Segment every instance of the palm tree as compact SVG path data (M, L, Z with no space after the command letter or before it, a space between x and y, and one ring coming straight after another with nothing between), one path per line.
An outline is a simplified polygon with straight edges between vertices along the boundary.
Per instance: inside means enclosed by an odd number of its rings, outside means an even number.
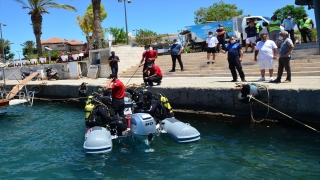
M94 27L96 28L94 28L96 36L96 39L98 47L97 47L98 49L102 48L102 39L101 41L102 34L101 25L100 14L100 10L101 0L92 0L93 9L94 15Z
M4 49L4 54L8 54L10 52L6 52L6 47L10 47L11 44L14 44L12 43L8 40L0 39L0 55L1 53L0 58L1 60L4 56L2 53L2 49ZM4 47L1 46L4 45ZM6 59L8 58L7 56Z
M36 44L34 41L30 40L29 40L27 41L26 41L22 44L25 49L27 49L28 54L33 54L33 50Z
M22 4L22 9L27 9L31 10L27 13L32 16L31 17L32 25L34 33L36 40L36 45L38 53L38 56L42 56L41 40L42 28L42 21L43 19L42 14L47 13L49 13L47 9L50 8L56 8L68 10L77 12L76 8L72 6L63 4L59 4L52 1L54 0L28 0L28 4L23 1L25 0L13 0L15 1Z

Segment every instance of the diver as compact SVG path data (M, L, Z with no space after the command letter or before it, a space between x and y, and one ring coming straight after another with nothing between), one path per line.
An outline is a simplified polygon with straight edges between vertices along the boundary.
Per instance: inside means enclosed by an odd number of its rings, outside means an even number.
M116 135L120 136L122 135L122 131L126 130L127 126L125 121L126 120L121 117L117 116L113 111L111 107L112 101L110 97L106 96L98 96L92 100L95 104L88 118L88 128L95 127L93 126L98 126L105 127L107 130L109 126L110 128L111 135Z
M149 91L147 91L143 93L143 96L142 101L140 101L136 103L137 107L134 109L134 113L148 113L153 117L156 119L157 123L159 123L159 121L164 119L170 117L173 117L173 112L171 116L171 113L168 113L168 111L164 106L161 101L153 97L152 93Z

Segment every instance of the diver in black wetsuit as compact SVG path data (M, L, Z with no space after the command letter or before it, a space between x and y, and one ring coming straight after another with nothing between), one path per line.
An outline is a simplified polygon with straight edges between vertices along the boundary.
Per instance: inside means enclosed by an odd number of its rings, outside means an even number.
M122 131L126 129L127 125L123 122L123 118L119 117L112 111L111 106L112 101L110 97L106 96L100 97L102 96L97 96L96 99L95 105L90 114L88 118L88 128L90 128L94 126L99 126L107 128L108 124L110 126L111 134L114 135L117 133L118 137L122 135Z

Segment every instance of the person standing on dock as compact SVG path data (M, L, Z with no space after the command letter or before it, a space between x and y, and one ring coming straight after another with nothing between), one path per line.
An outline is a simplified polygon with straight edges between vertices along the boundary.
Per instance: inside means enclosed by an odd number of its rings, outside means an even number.
M115 56L115 52L113 51L112 50L111 55L108 59L108 61L110 65L112 73L113 74L117 75L118 71L118 64L120 61L119 57L117 56Z
M222 46L222 48L224 51L226 47L225 44L225 40L228 35L227 34L227 33L222 24L220 24L219 23L218 28L216 31L217 38L219 42L218 45L218 46ZM218 53L219 52L219 48L217 48Z
M283 39L282 43L280 44L279 53L279 62L277 78L272 82L277 83L281 83L281 77L283 73L283 69L284 67L287 72L287 77L284 83L290 83L291 81L291 68L290 66L291 54L294 47L294 45L291 39L289 37L288 39L289 33L286 31L282 31L280 34L280 35Z
M208 34L209 37L206 39L207 55L207 64L210 64L210 56L212 52L212 64L214 64L215 56L217 45L219 42L217 38L212 35L214 34L210 31Z
M112 90L111 94L112 100L112 104L111 106L115 113L116 114L120 115L119 116L124 118L124 103L125 91L125 87L123 83L118 79L116 74L110 74L108 83L107 84L106 89L110 89Z
M143 64L143 71L142 69L143 75L143 79L145 84L146 83L145 78L147 75L146 73L145 75L145 70L147 67L147 61L151 60L154 63L158 56L157 52L153 50L150 50L150 45L146 45L145 48L145 50L142 55L142 59L141 59L139 67L141 67ZM144 65L143 63L144 61Z
M255 49L254 57L254 61L257 61L259 65L261 73L261 78L257 81L265 81L265 69L269 69L270 78L270 82L274 80L272 76L273 74L274 64L274 60L277 59L277 46L273 40L267 40L267 35L268 34L264 33L260 35L261 41L258 42Z
M241 65L243 54L242 46L237 42L236 43L236 39L233 35L229 40L230 42L226 48L226 50L223 50L221 46L219 47L221 52L225 54L227 51L228 53L228 58L229 68L231 72L233 79L231 82L237 82L237 75L236 68L240 76L242 82L248 82L245 80L245 76Z
M245 32L247 35L245 49L245 53L247 53L248 48L251 43L251 53L253 53L256 42L256 39L257 29L254 25L253 21L249 21L249 25L245 28Z
M287 18L283 21L282 25L284 28L284 30L288 32L293 43L295 43L294 30L295 23L295 19L293 17L292 19L292 14L290 13L288 13Z
M172 61L172 69L168 72L175 72L176 64L176 60L178 60L180 67L181 71L184 71L183 64L181 59L181 55L183 51L183 49L182 45L178 43L177 39L174 39L172 44L169 50L171 55Z
M271 18L271 22L270 20L268 28L269 35L269 39L274 41L275 43L278 39L279 35L281 28L280 29L281 23L281 22L282 21L278 20L277 15L273 15Z
M311 42L312 42L311 30L315 29L314 28L314 23L310 17L309 19L307 14L304 14L302 19L299 21L298 22L297 26L300 32L304 43L307 43L307 38L305 37L308 37L310 43Z

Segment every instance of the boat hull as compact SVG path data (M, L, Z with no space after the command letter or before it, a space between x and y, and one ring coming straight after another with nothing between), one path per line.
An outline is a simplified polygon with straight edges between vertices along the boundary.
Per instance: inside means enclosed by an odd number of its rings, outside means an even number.
M162 120L160 124L160 129L161 133L164 133L168 135L171 139L177 143L187 143L194 142L200 140L200 134L197 129L196 129L189 124L188 123L184 123L176 119L172 118L167 118L163 120Z
M113 146L112 141L111 133L105 128L97 126L94 127L90 128L89 128L86 133L84 142L83 147L86 153L93 153L91 154L98 153L102 153L109 152L111 151Z

